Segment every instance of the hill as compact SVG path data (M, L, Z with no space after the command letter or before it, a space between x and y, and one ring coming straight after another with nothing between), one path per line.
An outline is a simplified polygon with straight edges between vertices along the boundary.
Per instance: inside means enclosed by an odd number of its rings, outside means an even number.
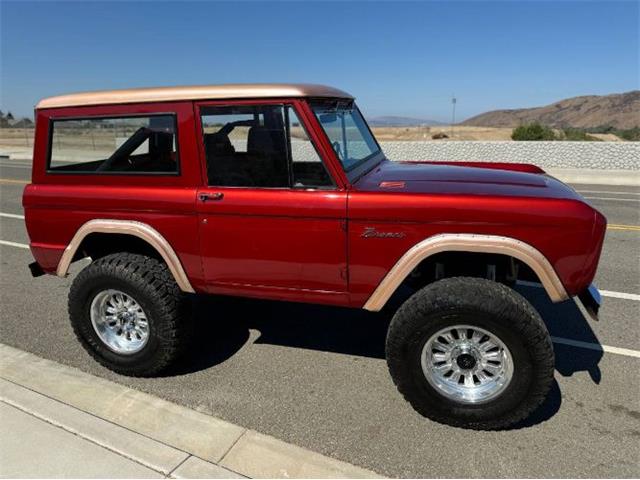
M624 93L601 96L582 96L565 99L543 107L491 111L469 118L460 124L464 125L494 127L513 127L526 123L536 122L556 128L568 127L588 129L604 126L610 126L619 129L629 129L640 125L640 89Z

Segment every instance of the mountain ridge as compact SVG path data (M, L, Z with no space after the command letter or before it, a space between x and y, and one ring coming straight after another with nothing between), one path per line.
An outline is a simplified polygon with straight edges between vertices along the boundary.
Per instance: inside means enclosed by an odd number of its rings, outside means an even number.
M567 127L587 129L608 126L620 129L628 129L640 126L640 89L627 92L605 95L585 95L564 99L545 106L528 108L494 110L474 116L460 123L462 125L492 127L515 127L522 124L536 122L552 127L560 128Z

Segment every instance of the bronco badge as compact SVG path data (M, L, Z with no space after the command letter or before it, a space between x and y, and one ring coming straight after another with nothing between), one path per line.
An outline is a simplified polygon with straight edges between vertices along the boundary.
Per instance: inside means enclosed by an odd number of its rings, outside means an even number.
M404 232L383 232L377 231L375 227L366 227L361 235L362 238L403 238L406 236Z

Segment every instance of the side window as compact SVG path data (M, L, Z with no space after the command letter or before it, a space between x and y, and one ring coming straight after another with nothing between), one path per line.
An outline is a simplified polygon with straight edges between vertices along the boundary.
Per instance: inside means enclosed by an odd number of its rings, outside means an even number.
M50 146L48 170L52 172L67 173L114 173L151 174L155 173L174 174L179 173L179 163L176 136L176 123L174 115L155 115L149 116L73 119L53 119L50 124Z
M201 109L204 148L206 157L209 185L222 186L277 187L289 187L289 179L287 145L284 124L283 105L243 106L205 107Z
M314 188L333 187L334 184L313 144L310 140L302 123L298 118L292 106L286 106L286 112L288 131L288 136L290 140L290 152L292 168L293 186L298 187Z
M313 188L332 187L333 184L293 107L280 105L240 105L236 106L219 106L203 107L200 111L203 131L203 140L208 172L208 184L214 186L229 186L275 188Z

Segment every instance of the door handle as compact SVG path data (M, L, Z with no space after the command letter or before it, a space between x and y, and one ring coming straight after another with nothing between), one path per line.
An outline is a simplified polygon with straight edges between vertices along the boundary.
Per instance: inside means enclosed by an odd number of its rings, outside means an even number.
M214 201L218 201L223 199L224 197L224 193L218 192L214 193L199 193L199 200L203 202L210 201L208 200Z

